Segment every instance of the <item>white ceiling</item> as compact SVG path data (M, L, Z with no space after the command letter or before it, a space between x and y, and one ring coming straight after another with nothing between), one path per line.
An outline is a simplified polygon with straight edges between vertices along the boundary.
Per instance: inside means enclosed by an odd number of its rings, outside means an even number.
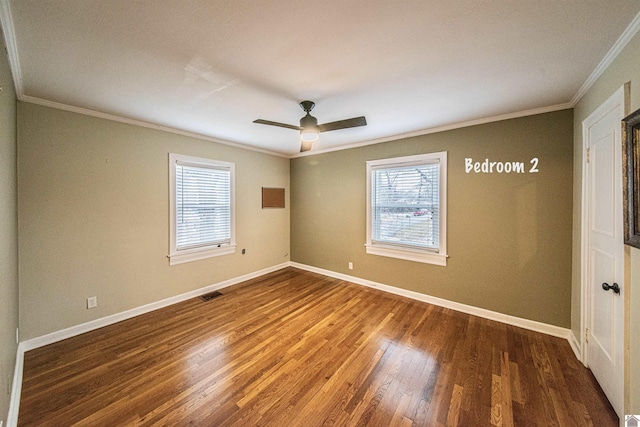
M306 99L317 102L313 114L322 123L364 115L369 126L323 133L313 151L335 149L497 116L530 111L549 111L571 107L593 73L640 11L640 0L492 0L395 1L391 0L266 0L262 1L234 0L0 0L3 23L19 97L31 102L56 103L163 126L289 156L297 155L300 143L297 131L252 123L259 118L297 125L304 113L297 104Z

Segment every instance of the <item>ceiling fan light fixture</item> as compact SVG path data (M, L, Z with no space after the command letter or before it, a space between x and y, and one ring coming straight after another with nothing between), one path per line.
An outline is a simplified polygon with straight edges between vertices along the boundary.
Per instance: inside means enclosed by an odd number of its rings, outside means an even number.
M300 132L301 136L301 140L307 142L313 142L318 140L319 138L319 133L317 129L313 128L309 129L302 129Z

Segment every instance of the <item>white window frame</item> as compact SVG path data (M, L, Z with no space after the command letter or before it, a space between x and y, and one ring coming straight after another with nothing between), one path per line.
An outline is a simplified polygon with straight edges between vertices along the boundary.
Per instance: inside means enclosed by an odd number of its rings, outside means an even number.
M447 152L432 153L386 159L366 161L366 253L374 255L389 257L443 266L447 266L447 228L446 224L447 212ZM439 198L440 210L439 215L439 245L437 249L426 248L422 249L401 244L396 244L372 242L372 185L371 181L373 170L382 168L391 167L433 164L438 162L440 166L439 179L440 179Z
M174 265L213 257L235 253L236 246L235 233L235 164L227 162L170 153L169 160L170 230L170 248L169 253L170 265ZM177 217L176 192L176 166L178 163L191 166L228 169L230 172L230 242L220 245L213 245L187 249L178 250L176 246L177 236L177 227L176 223Z

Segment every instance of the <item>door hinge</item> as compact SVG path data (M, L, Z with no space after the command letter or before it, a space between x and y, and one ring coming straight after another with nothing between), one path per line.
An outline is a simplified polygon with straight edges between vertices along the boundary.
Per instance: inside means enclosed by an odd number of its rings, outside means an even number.
M586 150L586 163L590 163L590 148L589 146Z
M585 341L588 345L589 341L589 338L590 332L589 328L586 328L585 331Z

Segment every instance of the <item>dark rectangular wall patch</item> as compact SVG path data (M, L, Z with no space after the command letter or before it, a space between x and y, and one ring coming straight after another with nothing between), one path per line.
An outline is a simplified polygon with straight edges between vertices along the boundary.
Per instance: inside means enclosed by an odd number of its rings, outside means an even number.
M272 188L262 187L262 208L285 208L285 188Z

